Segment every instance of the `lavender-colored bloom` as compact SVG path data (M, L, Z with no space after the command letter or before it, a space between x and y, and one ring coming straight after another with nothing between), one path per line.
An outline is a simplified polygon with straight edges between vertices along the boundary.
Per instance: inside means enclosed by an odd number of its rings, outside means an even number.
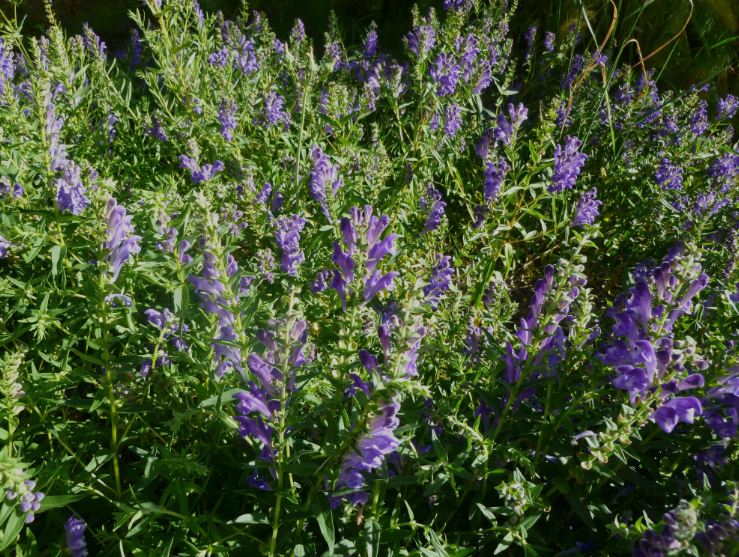
M451 279L454 274L454 269L450 266L451 256L445 256L437 255L436 264L432 272L428 285L424 287L423 291L426 299L425 303L431 305L434 310L438 309L440 298L449 287L451 283Z
M168 137L164 129L161 121L155 113L152 117L152 127L148 128L147 131L148 135L150 135L163 142L168 142Z
M472 225L471 225L473 229L478 229L482 227L486 220L489 212L489 209L487 205L477 205L474 209L475 220Z
M472 89L472 94L479 95L492 83L492 71L489 62L485 61L479 65L478 71L478 75L474 82Z
M270 196L272 191L272 187L270 183L266 182L263 187L260 193L256 197L256 201L260 203L264 203L266 204Z
M236 129L238 124L234 117L237 111L237 107L233 100L224 98L221 103L220 106L218 119L221 125L221 134L228 142L232 141L234 137L232 131Z
M329 222L332 222L327 202L327 186L330 186L330 193L334 198L338 191L343 185L343 179L338 176L337 167L330 164L328 156L324 154L321 148L314 144L311 154L314 162L313 169L310 174L311 178L310 183L310 191L313 199L319 203L322 211Z
M552 184L548 188L550 193L560 193L565 189L572 189L576 182L577 177L585 163L587 155L579 152L582 142L576 137L566 136L564 151L561 145L557 145L554 155L555 160L554 171L552 178Z
M372 27L369 32L364 46L364 52L363 54L365 58L370 58L374 57L377 51L378 41L376 26L373 21Z
M483 160L487 159L489 154L494 150L497 141L495 137L495 128L490 128L482 133L480 138L475 148L476 152Z
M283 252L280 270L292 276L297 275L298 265L305 261L305 257L299 246L300 234L307 221L297 215L293 215L289 217L280 217L275 224L275 235L278 245Z
M224 167L223 163L219 160L215 161L212 165L208 164L203 165L202 168L198 167L196 160L185 155L181 155L178 157L181 161L179 168L191 170L191 179L194 183L198 183L212 179L216 173L222 171Z
M536 36L537 30L537 26L531 26L524 34L524 39L527 44L527 48L525 57L525 61L529 61L531 59L533 52L533 48Z
M84 532L87 526L84 520L76 518L77 514L73 514L65 524L64 526L65 532L65 538L68 550L70 551L73 557L87 557L88 554L86 542L84 538Z
M121 301L125 307L132 307L133 303L132 298L121 294L112 294L108 296L107 295L104 301L107 303L110 303L112 308L118 308L119 306L115 300L117 299Z
M739 109L739 99L733 95L729 94L724 98L719 100L717 118L731 118Z
M204 16L203 12L198 3L197 0L193 0L193 13L197 22L198 28L201 28L204 22Z
M444 127L445 135L451 138L455 136L456 132L460 130L462 122L461 117L461 109L457 103L453 103L446 108Z
M435 230L439 227L446 205L442 200L441 193L437 190L429 182L425 193L421 198L420 205L422 210L427 212L427 216L424 227L421 233L422 235Z
M6 182L3 178L0 178L0 199L11 197L15 200L23 196L24 190L22 186L17 183L11 188L10 184Z
M497 162L487 162L484 174L485 179L483 183L484 189L484 196L487 203L497 202L504 178L510 167L501 156Z
M186 251L191 247L191 243L187 240L183 240L180 244L178 249L179 255L179 260L181 265L190 264L193 260L191 256L186 254Z
M123 265L129 260L131 255L139 253L141 249L138 243L142 238L136 235L131 235L135 230L132 224L133 215L127 215L124 206L118 205L116 199L112 198L108 202L103 216L108 228L106 232L106 240L102 247L108 251L105 258L113 274L111 282L115 282Z
M570 87L580 73L583 67L583 57L579 54L575 54L572 59L570 69L566 77L563 82L563 87L564 91L569 91Z
M415 28L412 32L406 35L405 39L409 50L419 58L423 58L433 47L435 43L435 30L430 26L420 26Z
M571 226L580 226L583 230L586 225L590 225L595 221L595 217L599 216L598 207L602 202L596 199L597 191L595 187L589 191L581 195Z
M507 107L510 119L510 123L501 109L497 116L498 126L495 130L495 135L496 139L501 141L507 145L510 145L522 123L527 119L528 111L521 102L515 107L511 102Z
M255 467L253 474L247 478L247 483L253 488L265 491L271 491L271 488L267 480L258 477L256 468Z
M247 76L255 72L259 69L259 64L254 49L254 45L252 41L245 40L242 38L241 52L234 51L233 67L241 71L243 75Z
M679 190L682 186L682 177L683 169L674 164L668 158L662 158L660 166L654 175L655 179L657 185L661 185L663 190Z
M552 32L546 32L545 35L544 42L544 46L548 52L553 52L554 48L554 42L556 39L556 35Z
M264 108L263 113L265 124L264 124L266 128L282 123L289 124L290 120L290 116L283 108L285 102L284 98L272 90L268 95L264 97Z
M83 26L85 48L92 54L104 59L106 55L106 44L100 40L100 37L95 34L93 30L89 27L88 23L84 23Z
M736 179L739 174L739 156L731 153L727 153L718 158L708 169L707 176L712 178L715 187L721 187L720 192L724 193L730 190L736 183Z
M68 211L75 215L81 214L87 207L90 201L85 195L86 189L80 179L81 170L79 166L72 164L67 166L61 178L53 180L57 191L56 198L57 208L61 211Z
M290 33L290 37L293 42L297 45L301 44L305 37L305 28L303 22L299 19L297 19L295 25Z
M454 94L459 78L459 73L460 69L453 56L443 53L438 56L435 63L431 68L429 73L437 85L437 96L442 96L450 94Z
M208 62L215 66L224 67L228 64L229 58L229 50L224 46L221 50L210 54L208 57Z
M705 132L708 127L707 105L706 101L701 100L698 108L691 118L690 124L692 133L697 136L701 136Z
M700 400L694 397L682 397L673 399L659 407L654 414L654 418L658 426L666 433L671 433L679 422L689 423L692 424L694 416L702 414L702 406Z

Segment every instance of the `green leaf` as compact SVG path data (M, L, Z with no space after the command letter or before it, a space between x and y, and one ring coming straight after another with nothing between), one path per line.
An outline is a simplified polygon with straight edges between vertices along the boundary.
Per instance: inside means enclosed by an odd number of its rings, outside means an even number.
M318 491L312 505L312 509L315 515L321 532L329 548L329 554L333 554L335 539L332 510L329 501L325 493Z
M15 543L17 537L24 525L24 520L27 513L19 513L17 509L11 513L3 531L2 541L0 543L0 551L2 551L11 546L11 544Z
M49 509L63 507L87 497L87 494L82 493L78 494L74 494L51 496L47 496L42 499L40 508L38 512L42 512Z
M370 519L365 522L364 529L367 553L367 557L379 557L380 538L382 529L378 521L374 519Z
M232 523L241 524L268 524L268 516L262 513L256 512L254 513L250 513L244 514L236 518Z
M427 489L426 489L422 497L427 497L436 491L449 481L449 475L445 473L439 473L434 479Z
M593 530L597 529L594 522L593 522L591 514L584 504L578 490L572 489L567 493L563 495L576 513L586 525Z
M66 253L66 246L61 246L57 245L52 248L51 253L52 269L52 273L55 277L58 273L58 263L61 257L62 259Z

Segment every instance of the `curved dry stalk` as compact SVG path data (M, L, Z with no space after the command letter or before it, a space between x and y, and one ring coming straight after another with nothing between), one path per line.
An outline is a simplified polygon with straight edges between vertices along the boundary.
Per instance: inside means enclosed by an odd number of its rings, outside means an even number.
M681 30L669 40L647 56L640 60L640 64L643 66L645 61L658 53L676 39L680 37L687 27L687 26L692 18L692 16L694 9L694 5L693 0L689 0L691 6L691 10L687 20ZM635 64L631 69L635 68L639 64Z
M560 133L560 139L563 132L566 121L566 117L569 113L573 102L574 94L576 90L591 70L597 66L596 60L598 59L603 49L607 43L616 25L618 14L618 9L614 1L615 0L609 0L613 6L614 12L611 24L605 38L592 59L581 73L572 87L565 116Z

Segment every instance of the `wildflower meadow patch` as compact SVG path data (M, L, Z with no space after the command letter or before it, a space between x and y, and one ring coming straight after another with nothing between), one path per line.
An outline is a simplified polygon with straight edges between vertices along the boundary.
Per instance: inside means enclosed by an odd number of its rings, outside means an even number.
M319 54L299 20L284 42L271 31L266 16L244 8L238 17L206 16L194 0L148 0L132 17L138 26L127 49L113 54L88 26L82 36L65 37L48 2L49 29L40 39L25 35L19 21L5 19L0 30L0 479L0 552L4 555L283 556L656 555L739 555L739 350L739 155L728 120L739 110L737 97L719 98L710 80L683 91L658 91L658 73L625 64L623 44L591 37L588 23L558 33L531 27L520 40L508 32L515 1L446 0L440 12L415 13L398 60L385 53L374 25L352 46L332 16Z

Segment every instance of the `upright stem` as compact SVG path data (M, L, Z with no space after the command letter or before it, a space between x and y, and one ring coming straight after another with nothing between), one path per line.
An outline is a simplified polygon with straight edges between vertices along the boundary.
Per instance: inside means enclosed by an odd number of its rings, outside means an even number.
M287 316L288 316L284 326L284 331L285 335L284 339L282 365L282 378L280 392L280 410L278 426L278 442L275 465L277 472L278 491L272 527L273 529L269 552L269 557L274 557L276 548L276 544L279 527L279 521L283 488L283 478L285 431L287 399L287 383L289 378L290 366L290 358L291 344L290 340L291 331L294 320L293 315L294 291L290 294L290 299Z
M118 436L117 432L118 422L117 410L114 392L114 385L115 373L110 364L109 342L109 338L107 311L107 305L105 301L105 273L103 266L104 250L101 242L99 248L98 263L101 268L99 280L100 306L100 314L102 318L103 352L103 359L107 381L108 395L108 400L110 408L111 420L111 443L113 454L114 473L116 482L116 494L119 499L122 493L120 475L120 469L118 457Z

